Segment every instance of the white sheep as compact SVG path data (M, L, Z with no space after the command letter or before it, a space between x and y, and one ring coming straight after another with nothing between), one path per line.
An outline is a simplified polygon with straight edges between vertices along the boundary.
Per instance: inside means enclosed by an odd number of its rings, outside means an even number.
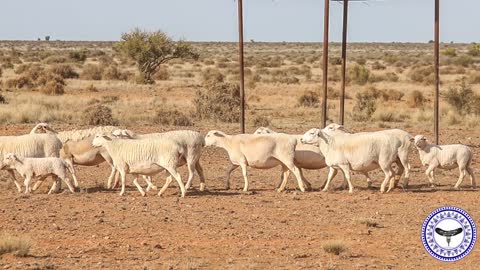
M401 145L400 141L394 137L378 133L363 133L354 134L344 133L344 134L332 132L327 129L322 130L314 128L305 133L301 140L304 143L319 145L320 150L325 157L326 164L329 166L329 171L326 184L323 191L327 191L330 183L333 178L337 173L338 169L342 171L348 184L350 193L353 193L353 186L351 182L351 171L356 171L364 173L380 167L386 176L381 186L381 193L385 192L386 184L393 178L394 174L392 167L392 163L396 160L398 149Z
M472 188L476 188L476 183L474 173L471 165L473 157L473 152L469 147L461 144L441 145L432 144L428 143L426 137L422 135L416 135L412 140L419 154L423 166L428 166L426 172L425 172L432 187L435 187L434 182L434 171L436 168L440 168L449 170L458 167L460 174L459 179L453 188L458 189L467 173L469 174L471 182Z
M163 138L168 138L178 143L183 149L184 154L181 165L186 164L189 173L187 182L185 186L188 190L191 186L195 171L198 173L200 180L200 191L204 191L205 187L205 178L203 169L200 163L200 161L202 150L205 145L205 138L198 132L190 130L179 130L160 133L141 134L136 134L128 130L117 130L112 132L113 137L125 139L140 139Z
M61 159L56 157L40 158L23 158L11 153L7 153L3 160L3 166L16 170L24 179L25 193L31 192L30 183L33 178L38 178L39 182L43 181L46 177L51 176L57 177L63 180L73 194L74 190L69 179L66 174L67 170L72 172L68 164ZM55 189L57 183L54 183L48 194L51 194Z
M303 193L305 189L298 167L294 164L295 148L297 143L296 139L285 134L259 135L248 134L232 135L228 135L220 131L214 130L208 132L205 138L206 146L214 146L222 148L226 150L229 156L230 161L230 165L228 169L225 183L226 189L230 189L229 181L231 172L240 166L241 167L244 180L244 192L248 191L247 166L260 169L269 169L280 165L284 174L282 184L278 189L279 192L284 191L288 177L289 171L293 172L297 179L298 185Z
M120 195L122 196L125 191L125 180L126 174L133 174L135 178L133 182L143 197L145 193L137 181L138 175L143 175L152 176L165 170L170 174L164 186L157 195L161 196L172 180L171 179L172 175L177 182L180 188L182 197L185 197L185 187L179 174L176 169L179 165L184 154L183 149L179 144L172 140L164 138L156 138L140 140L126 140L112 139L102 134L97 134L91 144L96 147L104 147L112 159L115 169L121 174L122 185Z
M56 136L48 134L25 134L27 135L15 136L0 136L0 156L4 156L8 153L13 153L19 157L34 157L38 158L45 157L58 157L62 144L60 140ZM7 171L14 182L19 192L22 191L21 185L17 181L13 170L0 164L0 167Z
M69 141L78 141L88 137L93 136L99 133L110 134L114 131L118 129L118 127L112 126L100 126L94 127L87 129L66 131L58 132L46 123L39 123L31 130L30 134L39 133L44 133L55 134L60 139L62 143Z

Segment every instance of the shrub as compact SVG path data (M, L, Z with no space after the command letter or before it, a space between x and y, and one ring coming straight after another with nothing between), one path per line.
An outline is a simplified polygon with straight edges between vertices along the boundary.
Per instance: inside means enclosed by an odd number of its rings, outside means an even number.
M468 53L471 56L480 56L480 44L477 44L473 43L470 47Z
M0 104L8 104L7 100L6 99L3 95L0 94Z
M238 84L222 83L214 83L205 86L205 89L199 90L196 92L196 96L194 102L196 115L201 119L212 119L224 122L238 122L240 119L240 90Z
M407 104L412 108L416 108L423 107L424 103L425 103L426 99L423 94L423 93L417 90L413 90L415 91L410 92L408 96L407 97Z
M170 74L168 69L166 66L160 69L155 73L154 78L155 80L159 80L164 81L169 80L170 76Z
M253 123L255 127L258 127L263 126L261 127L266 127L270 126L270 119L266 117L262 116L255 116L253 119Z
M44 59L43 62L46 64L56 64L68 62L67 58L65 56L59 55L53 55Z
M379 227L379 224L374 219L370 218L358 218L353 220L356 221L354 222L365 225L368 227Z
M388 101L391 100L396 101L400 101L404 95L404 93L400 91L392 89L388 90L386 90L382 91L382 97L384 101Z
M377 61L375 61L372 65L372 69L375 70L385 70L386 68L386 66Z
M366 121L370 119L372 115L376 110L376 94L372 92L366 91L362 92L358 92L355 97L355 104L352 112L353 112L352 118L357 121Z
M339 57L334 57L330 58L330 61L329 61L331 65L341 65L342 63L342 59Z
M443 55L452 57L457 56L457 53L455 48L449 48L445 49L442 53Z
M356 84L360 85L364 85L368 82L370 75L370 73L368 69L364 66L359 65L355 65L349 72L349 78Z
M465 114L469 113L480 114L480 95L475 94L469 85L467 85L464 79L463 79L458 87L453 87L449 89L445 95L447 102L461 114Z
M87 91L92 92L98 92L98 89L92 84L90 84L86 89Z
M393 72L387 72L385 75L385 79L390 82L398 82L399 78L397 74Z
M70 65L66 64L57 64L50 67L49 72L50 70L50 72L58 75L65 79L78 78L79 76L78 74Z
M480 84L480 72L474 72L476 73L472 73L469 79L469 83L474 84Z
M69 58L74 61L78 62L82 62L82 63L87 59L88 51L85 49L81 49L83 50L73 51L69 52Z
M218 83L223 83L225 79L225 77L223 73L219 70L215 68L206 68L206 69L202 71L202 74L203 84Z
M331 241L326 243L322 246L324 251L328 253L331 253L336 255L340 255L341 253L346 251L347 249L346 245L343 242L339 241Z
M64 94L64 90L65 84L64 79L60 76L56 74L50 73L46 73L39 78L38 81L40 88L39 90L44 94L51 95L62 95Z
M320 101L318 93L311 91L305 91L298 99L298 105L304 107L316 107L319 105Z
M103 105L92 105L94 106L87 107L83 113L83 121L85 124L92 125L116 125L117 121L113 118L112 114L112 110L108 107Z
M128 78L128 74L124 73L123 73L120 71L118 69L115 65L112 65L104 69L103 70L102 79L107 80L127 80Z
M102 80L102 76L104 71L104 68L101 66L93 64L86 64L83 68L80 78L87 80Z
M162 110L158 110L155 118L154 121L157 124L165 125L186 126L193 126L193 122L191 121L189 117L182 112L175 109L176 110L168 110L160 109Z
M355 62L359 65L364 66L367 62L368 61L364 58L362 57L355 60Z
M427 66L423 67L420 67L414 68L410 71L409 76L412 81L422 83L428 85L433 84L434 80L434 68L431 66Z
M19 257L23 257L27 256L29 252L31 247L31 240L25 237L15 237L8 235L3 235L0 239L0 255L2 255L8 253L14 253L14 255Z
M468 67L473 64L473 59L469 56L465 55L461 55L463 56L456 57L453 62L454 64L459 66Z
M26 88L32 88L34 85L33 81L27 76L23 75L17 78L13 78L6 81L5 82L6 87L11 88L15 88L19 89Z

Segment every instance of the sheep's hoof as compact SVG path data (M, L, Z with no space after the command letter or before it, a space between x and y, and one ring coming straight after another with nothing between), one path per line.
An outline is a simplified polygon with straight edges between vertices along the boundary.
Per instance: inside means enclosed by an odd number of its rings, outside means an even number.
M349 190L349 194L353 194L353 189L351 190Z
M206 184L202 183L201 182L199 190L203 192L204 190L205 192L205 185Z
M285 191L285 189L281 189L279 187L276 191L279 193L281 193Z
M455 191L456 190L459 190L459 186L454 186Z
M329 189L325 188L320 191L322 192L328 192L328 190Z

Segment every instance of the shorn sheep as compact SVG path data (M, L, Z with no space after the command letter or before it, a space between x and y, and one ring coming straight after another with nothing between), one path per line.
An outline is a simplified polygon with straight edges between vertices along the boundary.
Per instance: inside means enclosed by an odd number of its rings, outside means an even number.
M128 139L140 139L163 138L168 138L178 143L183 149L184 155L182 159L183 163L187 164L187 168L189 173L187 182L185 186L188 190L191 186L195 171L198 173L200 180L200 191L204 191L205 187L205 178L203 169L200 163L200 161L202 150L205 145L205 138L198 132L190 130L179 130L160 133L140 134L136 134L128 130L117 130L112 132L112 135L117 138Z
M112 159L115 169L120 173L122 182L120 195L122 196L125 192L125 182L126 174L133 174L135 178L133 182L141 194L145 196L143 189L138 183L138 175L142 175L153 176L165 170L170 174L167 181L158 194L160 196L166 189L172 180L171 177L175 178L181 190L181 197L185 196L186 191L180 175L176 169L179 165L184 154L183 149L179 144L172 140L164 138L156 138L140 140L129 140L113 139L102 134L97 134L91 144L96 147L104 147Z
M458 167L460 173L459 178L454 188L458 189L467 173L470 177L472 188L476 188L476 183L474 173L471 165L473 157L473 152L469 147L460 144L444 145L429 144L425 136L421 135L416 135L412 140L419 154L422 165L428 166L425 173L432 187L435 187L434 182L434 171L436 168L440 168L449 170Z
M14 153L18 157L42 158L43 157L58 157L62 144L60 140L56 136L48 134L25 134L27 135L15 136L0 136L0 156L4 156L8 153ZM21 185L17 181L13 170L0 164L1 167L8 172L20 193L22 190Z
M112 126L100 126L94 127L87 129L66 131L58 132L46 123L39 123L31 130L30 134L39 133L44 133L55 134L59 138L62 143L66 143L68 141L79 141L85 138L101 133L106 134L110 134L114 131L118 129L118 127Z
M281 185L278 189L279 193L285 189L289 173L291 170L296 177L300 189L303 193L305 190L304 184L298 168L294 163L295 149L297 144L297 140L285 134L259 135L248 134L232 135L228 135L220 131L214 130L208 132L205 138L206 146L214 146L222 148L226 150L229 156L230 162L225 182L226 189L230 188L229 182L232 171L241 166L244 182L244 187L243 191L248 191L249 185L247 175L247 166L260 169L269 169L278 166L282 166L283 176L283 180Z
M329 132L325 129L322 130L314 128L305 133L301 140L303 143L314 144L318 144L321 152L325 157L326 164L329 166L329 171L326 184L323 191L327 191L330 183L333 178L337 173L338 169L342 171L348 184L350 193L353 193L353 186L351 182L351 171L358 171L364 173L380 167L386 176L381 186L381 193L385 192L386 185L393 178L394 174L392 167L392 163L396 160L398 149L401 145L400 141L393 137L378 133L365 133L351 134L347 133L343 134ZM392 180L389 190L392 188Z
M45 158L25 158L19 157L12 153L7 153L3 160L3 165L11 169L15 169L23 178L24 176L25 193L31 193L30 183L33 178L38 178L39 182L43 181L46 177L51 176L60 178L68 187L73 194L74 190L68 177L67 176L67 170L73 173L71 170L69 165L61 159L53 157ZM50 194L56 189L56 180L48 193Z

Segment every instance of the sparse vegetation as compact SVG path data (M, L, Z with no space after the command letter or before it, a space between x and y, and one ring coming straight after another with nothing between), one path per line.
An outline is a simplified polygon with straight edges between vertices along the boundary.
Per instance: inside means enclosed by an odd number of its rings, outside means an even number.
M117 125L117 121L113 118L112 114L112 110L108 107L100 104L96 105L93 105L87 108L83 113L83 115L84 123L88 125Z
M373 91L365 91L363 92L358 92L355 97L355 105L353 109L352 116L353 119L357 121L365 121L369 120L375 111L376 109L376 103L377 93Z
M163 125L185 126L193 126L193 123L189 117L182 112L177 110L178 109L170 110L160 109L159 111L158 109L156 116L154 120L155 123Z
M417 90L414 90L408 95L407 100L407 104L412 108L418 108L423 107L424 103L425 103L426 99L423 94L423 93Z
M269 118L264 116L263 116L258 115L253 118L253 123L254 127L266 127L270 126L270 122L271 123Z
M360 65L355 65L349 72L349 79L354 83L360 85L365 85L369 80L370 75L370 71L364 66Z
M24 257L28 255L31 247L31 242L29 238L25 237L17 237L5 234L1 236L0 237L0 256L7 253L12 253L16 256L20 257Z
M474 114L480 115L480 95L475 94L470 86L466 84L465 80L462 80L460 84L456 87L450 88L445 95L447 101L458 113L463 114L473 113Z
M365 225L368 227L379 227L379 226L378 222L371 218L358 218L354 219L355 222L360 224Z
M194 101L196 116L201 119L211 119L226 122L238 122L240 115L240 90L238 85L229 83L213 83L205 86L204 89L197 91Z
M318 93L311 91L305 91L298 99L298 104L299 106L308 107L316 107L319 105L320 101Z
M339 255L347 250L347 248L346 244L342 241L330 241L323 244L322 247L325 252L330 253L337 255Z

